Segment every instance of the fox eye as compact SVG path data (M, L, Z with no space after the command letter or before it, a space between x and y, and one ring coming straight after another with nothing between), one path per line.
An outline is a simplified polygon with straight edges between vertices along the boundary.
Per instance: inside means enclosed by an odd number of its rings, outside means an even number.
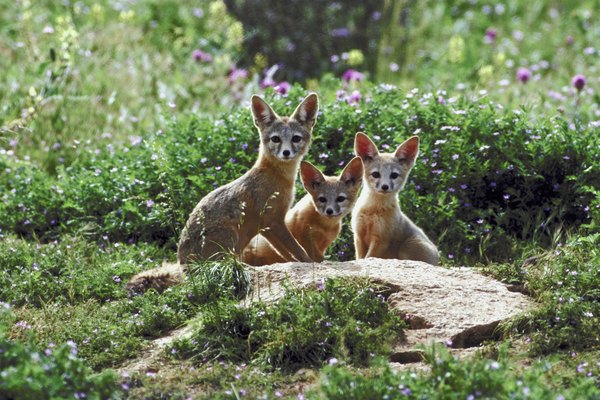
M390 175L391 179L397 179L399 176L399 174L395 172Z
M380 176L381 176L379 172L375 171L376 172L372 172L371 176L374 178L380 178Z
M338 202L342 202L346 200L346 197L342 196L338 196L336 200Z
M274 143L279 143L281 142L281 138L278 136L273 136L269 139Z
M295 134L292 138L292 142L297 143L301 141L302 140L302 136L296 135Z
M328 202L326 201L328 200L324 197L322 196L318 198L319 202L324 203Z

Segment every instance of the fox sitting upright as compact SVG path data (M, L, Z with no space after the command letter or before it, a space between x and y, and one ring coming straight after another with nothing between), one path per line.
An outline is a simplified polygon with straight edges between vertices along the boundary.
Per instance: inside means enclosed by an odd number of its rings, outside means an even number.
M325 251L340 233L343 217L350 213L356 201L362 181L363 169L362 162L358 156L351 160L338 177L325 176L315 167L307 161L302 161L300 171L303 184L308 193L287 213L285 222L290 231L314 261L320 262L324 260ZM249 244L243 254L243 261L252 265L267 265L272 263L294 261L290 258L280 255L269 244L262 235L257 235Z
M420 139L416 136L410 138L400 145L394 153L379 153L376 146L367 135L359 131L355 138L355 153L362 159L364 166L364 186L352 214L351 224L354 234L355 247L357 259L369 257L404 259L422 261L435 265L439 264L439 255L436 247L421 229L402 212L397 198L405 183L418 155Z
M126 286L130 291L140 292L150 287L161 286L161 282L171 285L181 280L184 265L194 261L222 258L223 254L229 252L239 257L252 238L260 232L279 253L289 258L304 262L312 262L311 258L292 235L285 224L285 216L293 201L296 177L301 160L309 148L318 111L318 96L312 92L298 106L290 117L279 117L264 100L257 96L252 96L251 105L255 125L260 133L259 156L252 168L239 178L211 192L201 199L190 215L180 237L177 254L177 264L166 264L154 270L143 272L133 277Z
M255 125L259 131L261 140L258 159L252 168L242 176L234 181L211 192L200 201L191 214L182 232L178 247L177 257L180 264L185 264L191 261L212 259L226 250L240 257L243 250L254 236L260 232L279 253L303 262L313 261L289 231L284 221L294 197L295 181L301 159L308 150L318 111L318 96L313 93L305 98L290 117L279 117L266 102L257 96L252 96L251 105Z

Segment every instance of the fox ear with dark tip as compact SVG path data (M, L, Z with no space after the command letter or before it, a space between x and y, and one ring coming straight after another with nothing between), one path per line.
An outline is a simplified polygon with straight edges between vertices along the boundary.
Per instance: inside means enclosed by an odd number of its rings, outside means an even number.
M355 154L360 157L364 161L375 157L380 154L376 146L370 138L366 134L362 132L357 132L355 138L355 145L354 143L355 150Z
M312 129L316 121L319 105L318 97L316 93L311 93L300 103L290 118L294 119L302 125L307 129Z
M278 117L271 107L260 97L256 95L253 95L251 101L251 109L254 119L254 123L256 127L262 131L264 129L271 125Z
M307 191L311 192L326 181L322 173L314 166L310 162L302 160L300 168L300 173L303 185Z
M355 157L349 162L342 172L340 176L340 180L350 186L360 185L362 181L363 173L363 165L362 161L360 157Z
M413 136L401 144L397 149L395 153L396 158L401 161L407 162L411 165L414 164L419 152L419 136Z

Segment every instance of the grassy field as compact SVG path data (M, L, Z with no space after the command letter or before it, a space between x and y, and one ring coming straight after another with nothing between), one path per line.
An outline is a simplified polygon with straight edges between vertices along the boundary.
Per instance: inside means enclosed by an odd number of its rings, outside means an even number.
M354 48L350 39L361 28L352 20L341 26L340 4L348 9L348 18L360 14L357 3L320 1L305 9L307 24L320 15L336 16L333 32L307 31L301 36L285 28L264 53L247 45L265 29L227 11L235 1L22 1L0 3L0 238L0 398L153 398L468 399L600 399L600 44L599 1L382 1L370 15L366 48ZM426 347L426 371L395 372L385 361L391 344L405 324L385 306L378 286L368 281L327 280L319 289L289 289L277 306L260 302L237 306L250 285L243 266L231 261L197 266L186 283L165 291L130 297L123 286L133 274L175 258L175 246L186 218L201 196L244 173L256 159L258 139L247 104L252 93L262 94L282 116L290 112L309 90L319 92L321 107L308 159L328 174L337 173L351 158L354 133L361 130L391 149L414 133L421 137L421 153L400 200L404 211L426 231L441 251L443 266L471 266L503 282L523 286L540 307L505 324L501 341L485 343L474 358L457 361L441 346ZM174 341L144 373L125 374L123 367L147 352L154 340L190 324L190 337ZM291 60L307 45L329 52L295 82ZM352 234L347 225L326 254L329 260L354 260ZM272 6L273 21L283 9Z

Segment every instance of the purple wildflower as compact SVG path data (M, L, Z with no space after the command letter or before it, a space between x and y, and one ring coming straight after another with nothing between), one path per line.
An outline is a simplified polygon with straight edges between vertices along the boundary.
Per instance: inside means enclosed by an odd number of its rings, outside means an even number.
M497 37L497 30L491 27L487 29L485 33L485 39L484 37L485 42L489 44L494 43Z
M577 90L579 92L583 89L586 84L586 80L585 76L581 74L576 74L572 79L572 84Z
M347 100L348 104L353 105L358 105L362 97L360 92L358 90L354 90L347 98Z
M516 73L516 77L518 81L524 84L528 82L530 80L531 76L531 72L528 68L524 67L519 67Z
M248 72L246 69L233 67L229 73L228 78L229 83L232 84L238 81L238 80L245 79L248 77Z
M287 81L282 81L274 87L275 91L283 96L287 96L291 86Z
M197 62L211 62L213 59L212 55L203 51L199 49L195 49L192 54L192 58Z
M350 30L346 27L340 27L342 28L337 28L332 30L331 32L331 36L334 37L342 37L342 38L350 36Z
M342 78L347 85L350 81L362 81L364 77L364 74L358 71L351 69L349 69L344 72Z

